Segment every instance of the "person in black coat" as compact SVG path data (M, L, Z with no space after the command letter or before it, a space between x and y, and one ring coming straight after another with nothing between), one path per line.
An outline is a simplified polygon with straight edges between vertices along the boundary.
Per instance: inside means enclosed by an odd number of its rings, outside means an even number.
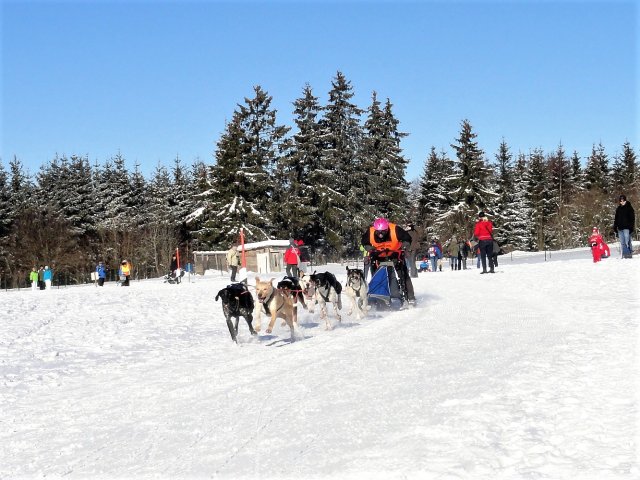
M613 230L618 236L620 242L622 253L622 258L632 258L632 250L631 236L635 229L635 213L631 204L627 199L625 195L620 195L619 200L619 204L616 209Z

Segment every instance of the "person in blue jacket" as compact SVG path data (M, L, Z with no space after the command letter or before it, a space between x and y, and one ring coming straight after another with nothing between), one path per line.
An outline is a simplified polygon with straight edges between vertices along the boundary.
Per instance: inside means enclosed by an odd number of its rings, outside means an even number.
M98 284L99 286L103 286L107 275L107 270L103 262L101 261L97 264L96 270L98 277Z
M45 289L50 289L52 285L53 271L47 266L46 265L43 274L43 278L45 285Z

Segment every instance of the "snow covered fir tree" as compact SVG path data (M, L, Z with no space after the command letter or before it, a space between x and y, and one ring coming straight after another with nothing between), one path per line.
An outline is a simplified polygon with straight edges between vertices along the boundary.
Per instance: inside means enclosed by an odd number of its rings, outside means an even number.
M485 152L470 120L462 119L458 135L450 144L452 155L433 146L426 153L420 178L406 179L408 160L402 153L402 139L412 132L402 132L390 98L382 100L372 91L369 105L357 106L353 86L342 72L336 72L323 105L310 84L304 85L299 98L292 101L292 125L283 124L272 104L274 99L259 84L232 112L220 138L211 140L216 144L211 165L198 159L188 167L177 155L169 167L159 164L148 179L141 174L140 165L127 168L127 159L119 152L102 164L90 163L88 154L46 158L37 173L26 172L18 156L0 164L0 281L4 289L24 285L33 265L52 264L64 283L84 283L99 259L114 267L123 257L132 260L139 278L164 275L176 245L186 254L197 249L226 250L244 228L247 242L298 237L325 261L358 256L360 234L376 216L385 216L400 224L411 221L420 226L425 244L432 239L469 238L479 209L489 213L495 225L496 239L508 250L534 250L582 247L593 225L605 233L611 232L616 197L623 192L634 205L639 199L638 158L628 141L612 154L596 143L584 158L578 152L566 153L561 143L551 153L534 146L527 151L514 151L503 137L497 152Z

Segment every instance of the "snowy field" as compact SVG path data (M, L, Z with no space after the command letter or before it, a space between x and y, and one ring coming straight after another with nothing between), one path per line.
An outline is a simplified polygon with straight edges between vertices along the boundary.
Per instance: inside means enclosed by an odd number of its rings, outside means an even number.
M219 271L172 286L156 279L132 283L128 289L109 282L101 289L92 285L44 291L0 291L0 478L107 478L352 479L640 479L638 460L638 344L640 260L607 259L594 265L586 248L562 254L554 252L546 263L541 255L503 256L496 275L479 275L474 263L468 271L425 273L414 280L418 306L410 310L374 314L362 321L347 317L330 332L317 317L302 311L298 342L288 343L289 331L278 322L273 334L252 338L242 321L238 346L232 343L215 294L229 282ZM331 265L317 269L333 271L344 282L344 266Z

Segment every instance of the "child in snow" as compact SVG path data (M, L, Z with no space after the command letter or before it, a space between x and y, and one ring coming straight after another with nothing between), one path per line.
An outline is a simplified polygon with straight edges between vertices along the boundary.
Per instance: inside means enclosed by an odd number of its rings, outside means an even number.
M588 242L591 248L594 263L599 262L602 258L606 258L610 256L610 250L608 246L604 241L597 227L593 227L591 236L589 237Z
M428 257L423 257L419 266L419 272L425 272L429 271L429 264L427 258Z

